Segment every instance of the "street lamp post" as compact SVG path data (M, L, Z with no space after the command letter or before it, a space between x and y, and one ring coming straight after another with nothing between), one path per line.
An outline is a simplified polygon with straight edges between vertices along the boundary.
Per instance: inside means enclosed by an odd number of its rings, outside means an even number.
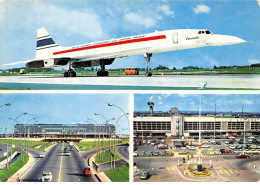
M201 93L200 96L200 100L199 115L199 162L197 166L197 171L202 172L203 171L202 166L201 151Z
M14 125L16 121L19 117L23 115L27 115L27 112L25 112L19 115L15 118L13 123L12 126L12 133L11 146L11 158L12 156L12 149L14 134ZM10 160L11 162L11 159ZM11 164L10 165L11 167Z

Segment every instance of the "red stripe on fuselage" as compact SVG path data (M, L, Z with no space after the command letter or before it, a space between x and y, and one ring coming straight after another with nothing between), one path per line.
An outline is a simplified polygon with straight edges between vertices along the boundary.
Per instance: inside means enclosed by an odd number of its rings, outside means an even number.
M164 39L166 39L166 36L164 35L158 35L160 36L155 36L143 38L139 38L135 39L121 41L109 43L102 44L90 46L88 46L77 48L66 50L55 52L54 51L53 55L63 54L66 53L79 51L91 49L100 48L104 47L120 45L125 44L141 42L148 41Z

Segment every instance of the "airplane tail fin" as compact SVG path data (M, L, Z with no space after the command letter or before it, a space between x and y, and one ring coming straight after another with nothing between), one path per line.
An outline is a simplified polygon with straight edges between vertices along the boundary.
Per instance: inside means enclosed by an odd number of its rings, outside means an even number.
M57 47L61 47L58 44L57 45L46 30L45 28L41 28L37 30L37 38L36 55L36 59L40 59L51 58L53 54L53 51L57 49Z

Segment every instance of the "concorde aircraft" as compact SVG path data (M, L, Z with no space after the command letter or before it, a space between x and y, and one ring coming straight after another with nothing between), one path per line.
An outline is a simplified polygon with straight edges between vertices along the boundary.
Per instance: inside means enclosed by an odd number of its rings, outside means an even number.
M161 31L156 31L152 33L126 37L97 42L93 42L81 45L78 45L70 47L63 47L58 45L51 37L44 27L37 30L37 37L36 58L32 60L13 63L4 65L12 65L22 63L26 63L27 68L48 68L62 66L68 66L64 73L64 77L76 77L76 72L72 69L75 68L97 66L101 66L101 70L97 72L97 76L107 76L110 74L105 69L105 65L111 65L117 57L118 58L134 55L143 55L147 63L147 69L146 76L152 76L149 65L153 53L157 53L178 50L210 46L232 45L246 42L246 41L237 37L224 35L214 34L211 31L202 29L184 29Z

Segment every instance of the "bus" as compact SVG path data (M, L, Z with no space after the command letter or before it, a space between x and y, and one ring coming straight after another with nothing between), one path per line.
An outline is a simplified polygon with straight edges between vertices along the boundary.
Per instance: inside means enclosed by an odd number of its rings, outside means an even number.
M139 75L139 72L138 68L125 68L125 75Z

